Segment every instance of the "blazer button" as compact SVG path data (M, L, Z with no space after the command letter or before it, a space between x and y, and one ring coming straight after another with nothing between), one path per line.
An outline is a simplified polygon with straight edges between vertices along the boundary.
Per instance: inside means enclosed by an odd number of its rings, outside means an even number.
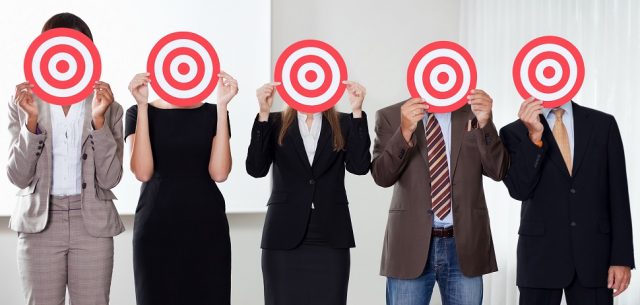
M40 152L36 152L35 154L36 156L40 156Z
M87 154L86 153L82 155L82 159L85 160L87 159Z
M82 189L86 189L86 183L83 182L82 185Z
M572 188L571 190L570 188L570 193L575 194L576 192L576 190Z
M429 209L427 212L427 214L432 215L433 215L433 210Z
M39 144L43 144L43 141L39 141Z
M310 185L314 185L315 184L315 180L314 179L310 179L309 182Z
M577 226L576 222L572 221L570 224L571 227L576 227Z

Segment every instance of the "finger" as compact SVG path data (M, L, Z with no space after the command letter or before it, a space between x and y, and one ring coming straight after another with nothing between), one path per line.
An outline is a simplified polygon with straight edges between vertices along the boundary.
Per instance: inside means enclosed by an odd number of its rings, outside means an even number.
M425 101L420 97L416 97L418 98L412 98L407 101L403 106L408 106L420 103L422 103Z
M233 77L224 71L220 71L220 74L219 72L218 77L225 78L231 80L236 80Z
M489 96L488 95L485 91L484 91L480 89L473 89L468 93L473 94L480 94Z

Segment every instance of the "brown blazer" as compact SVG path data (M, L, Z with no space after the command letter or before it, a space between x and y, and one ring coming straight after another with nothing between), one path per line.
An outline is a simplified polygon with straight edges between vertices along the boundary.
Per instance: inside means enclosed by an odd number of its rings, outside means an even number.
M381 265L381 275L401 279L415 279L423 273L428 257L433 217L431 209L430 182L424 126L421 120L411 139L412 147L406 142L400 130L400 110L402 102L379 110L376 114L376 135L371 172L376 183L383 187L394 187L384 242ZM485 175L495 180L501 180L505 175L508 165L508 153L504 147L492 122L481 129L466 130L469 122L476 119L469 106L467 105L451 114L451 144L452 212L454 223L455 238L460 268L465 276L477 276L497 271L497 267L491 234L488 212L483 191L482 176Z
M7 172L9 180L20 189L17 195L18 201L10 220L9 227L14 231L26 233L38 233L45 229L48 219L52 172L52 141L48 134L51 130L51 126L49 106L36 97L39 113L38 122L39 134L34 134L26 129L26 115L12 100L9 104L9 131L11 136ZM85 114L82 138L82 213L86 229L93 237L112 237L124 231L124 227L112 200L116 199L111 189L119 183L122 175L123 142L122 133L122 124L123 108L115 101L106 112L104 127L98 130L92 130L91 103L93 94L85 100Z

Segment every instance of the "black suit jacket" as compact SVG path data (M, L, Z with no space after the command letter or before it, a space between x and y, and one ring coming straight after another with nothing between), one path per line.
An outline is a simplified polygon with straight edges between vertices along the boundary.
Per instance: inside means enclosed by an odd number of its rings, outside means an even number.
M277 249L282 250L295 248L303 241L307 228L312 202L322 229L331 246L335 248L349 248L355 246L344 181L345 169L354 174L363 175L368 174L371 158L369 150L370 144L366 114L359 118L353 118L351 114L339 113L341 129L346 144L343 151L333 151L333 134L327 119L323 117L322 127L313 163L309 163L296 118L289 128L281 146L277 142L281 124L281 113L271 113L268 122L260 122L256 119L253 126L246 164L247 172L254 177L265 177L273 163L272 192L267 204L268 208L263 231L261 248L266 249Z
M573 103L574 131L574 143L573 173L570 175L544 116L539 116L544 126L543 147L539 148L530 141L526 127L519 120L504 127L501 131L501 136L511 156L511 164L504 181L512 197L522 201L517 258L517 285L521 287L544 288L566 288L576 274L582 285L588 287L606 287L608 266L616 265L634 267L631 219L623 145L617 124L613 116L594 110Z

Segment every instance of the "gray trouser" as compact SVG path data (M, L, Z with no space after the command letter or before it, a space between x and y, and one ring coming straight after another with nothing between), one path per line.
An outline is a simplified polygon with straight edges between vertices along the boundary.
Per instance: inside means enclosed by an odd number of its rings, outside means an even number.
M47 226L43 232L31 234L20 232L17 251L18 264L26 300L29 305L64 305L67 285L71 305L105 305L109 303L109 295L113 264L113 238L99 238L89 235L85 228L81 211L80 195L61 197L52 196L50 202L50 212Z

